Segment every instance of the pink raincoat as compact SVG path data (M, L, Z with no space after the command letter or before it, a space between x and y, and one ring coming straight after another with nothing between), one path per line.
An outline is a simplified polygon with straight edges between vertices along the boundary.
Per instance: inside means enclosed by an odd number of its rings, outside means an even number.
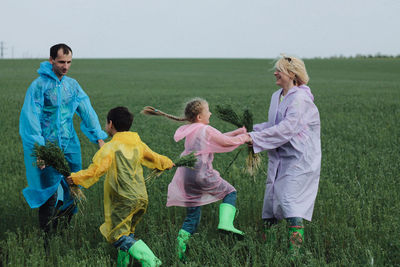
M249 133L253 140L253 148L255 153L268 149L268 174L262 215L262 219L273 218L280 219L294 217L300 217L311 221L315 201L318 189L321 161L320 126L319 112L313 101L314 99L309 87L304 85L290 89L284 99L280 102L281 89L275 92L272 96L268 116L268 122L254 125L254 132Z
M182 155L186 155L196 150L198 160L194 169L179 167L168 187L168 191L167 206L195 207L204 205L215 202L222 199L228 194L237 190L221 177L219 172L213 169L212 162L214 157L213 153L217 153L230 152L245 142L247 137L245 128L240 128L234 131L224 134L212 127L201 123L193 123L179 127L175 134L174 138L176 143L185 137L185 149Z

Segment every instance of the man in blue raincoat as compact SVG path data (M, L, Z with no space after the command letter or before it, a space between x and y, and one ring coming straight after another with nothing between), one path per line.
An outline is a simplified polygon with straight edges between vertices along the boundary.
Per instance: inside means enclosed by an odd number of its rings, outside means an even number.
M27 91L20 116L20 134L22 139L28 187L23 190L24 197L31 208L39 208L39 226L47 233L50 229L50 222L57 211L67 213L69 217L76 211L68 186L63 176L57 172L52 167L40 168L33 165L37 161L32 156L34 144L44 145L47 141L56 142L63 150L72 172L81 171L81 152L79 140L73 126L73 117L75 112L82 118L81 129L91 142L96 143L101 147L107 135L101 128L97 115L91 105L90 100L77 81L69 77L65 76L70 68L72 59L72 49L64 44L58 44L51 47L49 61L42 62L38 71L39 77L33 81Z

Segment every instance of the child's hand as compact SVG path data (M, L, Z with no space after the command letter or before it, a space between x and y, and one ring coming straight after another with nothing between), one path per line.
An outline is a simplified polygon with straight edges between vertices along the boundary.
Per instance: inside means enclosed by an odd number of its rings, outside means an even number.
M68 184L70 185L74 185L74 183L71 176L68 176L66 179Z
M169 170L173 168L174 166L175 168L175 164L173 162L173 165L169 168L166 169Z
M104 140L100 139L98 140L97 141L100 149L105 143Z
M238 135L247 133L247 131L244 125L243 127L239 128L234 131L234 136L237 136Z

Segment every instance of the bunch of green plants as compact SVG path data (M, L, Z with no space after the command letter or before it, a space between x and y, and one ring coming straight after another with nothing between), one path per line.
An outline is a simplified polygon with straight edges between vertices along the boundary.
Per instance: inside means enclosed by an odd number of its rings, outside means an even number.
M244 109L242 116L239 116L233 109L230 105L216 105L216 114L220 119L230 123L238 127L242 127L244 126L247 130L249 132L253 130L253 115L249 109ZM260 156L253 151L252 147L248 146L248 155L246 159L246 169L248 173L252 176L256 174L261 165L261 160ZM240 153L240 149L238 153Z
M38 167L45 166L50 166L54 168L58 172L65 177L69 177L71 173L70 168L66 159L64 153L60 147L55 143L48 141L42 146L36 143L34 146L32 156L37 159L36 164ZM84 194L78 185L69 185L70 191L75 203L79 202L86 199Z
M197 161L197 159L195 155L195 152L192 152L192 153L182 156L176 160L175 159L173 168L184 167L190 168L194 168ZM148 176L145 180L146 182L150 182L151 181L155 178L160 176L164 171L156 169L154 169Z

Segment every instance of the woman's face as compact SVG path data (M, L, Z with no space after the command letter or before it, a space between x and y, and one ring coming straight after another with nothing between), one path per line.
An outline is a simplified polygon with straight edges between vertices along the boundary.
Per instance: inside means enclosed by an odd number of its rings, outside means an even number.
M277 69L276 69L274 73L274 75L276 79L276 85L280 86L282 88L290 88L293 86L293 82L294 80L287 74Z

